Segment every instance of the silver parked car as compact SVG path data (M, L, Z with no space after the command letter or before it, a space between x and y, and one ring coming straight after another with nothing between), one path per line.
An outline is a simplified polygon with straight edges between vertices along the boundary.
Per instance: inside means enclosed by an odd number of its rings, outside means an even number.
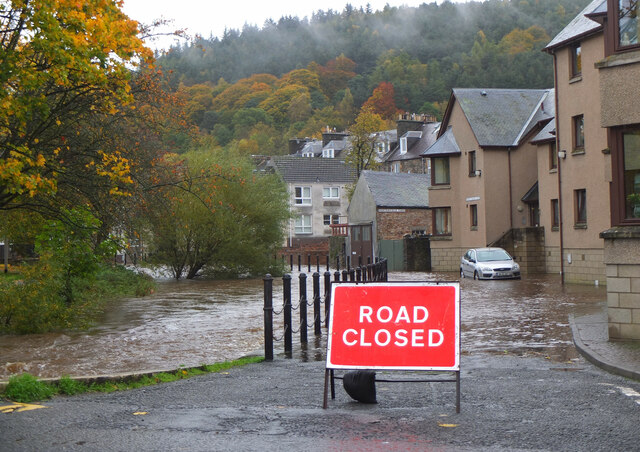
M502 248L493 247L491 248L479 248L469 249L461 259L460 274L461 278L468 277L472 277L475 279L520 279L521 276L519 264Z

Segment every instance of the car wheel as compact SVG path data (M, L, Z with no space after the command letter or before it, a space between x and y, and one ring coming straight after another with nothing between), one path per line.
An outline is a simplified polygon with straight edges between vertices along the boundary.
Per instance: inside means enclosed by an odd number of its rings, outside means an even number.
M476 280L478 280L479 279L477 271L474 271L473 279Z
M463 278L465 278L465 276L464 272L462 268L460 268L460 276L461 280Z

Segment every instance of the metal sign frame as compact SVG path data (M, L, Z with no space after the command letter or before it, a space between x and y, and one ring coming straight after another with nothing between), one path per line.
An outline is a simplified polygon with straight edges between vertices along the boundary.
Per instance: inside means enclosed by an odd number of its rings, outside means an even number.
M403 282L337 283L332 285L325 371L323 408L327 408L329 385L331 390L331 398L335 399L335 378L335 370L361 369L393 371L397 370L428 373L453 373L453 378L395 380L375 380L382 382L456 382L456 412L460 413L460 289L458 281L435 281ZM445 331L447 339L444 348L444 354L429 356L417 352L427 349L435 350L440 344L413 343L407 347L411 333L406 329L398 327L399 322L411 326L411 310L406 307L413 308L413 323L419 322L425 329L430 315L435 313L435 326L433 315L429 325L438 327L433 336L444 341ZM355 345L359 338L366 347L366 355L348 354L347 349ZM379 327L382 323L386 329L375 332L375 347L372 342L365 343L365 336L372 333L366 327ZM389 346L395 333L395 341L389 349L381 352L380 346ZM431 341L432 337L416 335L419 341ZM358 321L363 329L357 330L352 323ZM335 338L340 333L343 344ZM363 299L370 301L365 306ZM421 329L422 335L428 330ZM381 307L382 297L386 297ZM383 330L383 335L378 335Z

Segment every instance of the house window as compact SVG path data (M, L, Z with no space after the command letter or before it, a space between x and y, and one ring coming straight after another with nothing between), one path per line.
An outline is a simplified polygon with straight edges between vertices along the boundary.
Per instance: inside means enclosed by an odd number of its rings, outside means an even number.
M324 225L328 226L332 224L339 224L339 215L333 215L327 214L329 215L324 215L323 218Z
M470 225L472 230L476 230L478 226L478 208L477 204L473 204L469 206L470 208Z
M587 206L586 189L579 189L574 191L574 208L575 226L580 227L586 226L587 222Z
M585 146L584 135L584 115L579 115L572 118L573 126L574 151L583 151Z
M311 187L305 187L299 186L295 188L295 205L312 205L311 198Z
M549 147L549 170L557 170L558 164L558 154L556 144L555 142L552 142Z
M323 190L323 198L328 199L338 199L339 197L339 187L324 187Z
M625 218L640 218L640 129L622 131L623 178L625 207Z
M407 139L406 137L402 137L400 140L400 154L406 154L407 150Z
M433 185L446 185L450 184L450 183L449 157L439 157L437 158L433 158Z
M633 47L638 45L638 19L637 15L639 11L637 0L619 0L617 9L618 17L618 21L617 25L618 29L618 47L621 48Z
M475 177L477 168L476 161L476 151L470 151L468 154L468 158L469 176L471 177Z
M581 44L576 44L571 47L571 72L570 74L572 78L580 76L582 71L581 50Z
M312 152L306 152L302 154L302 158L303 157L311 158L314 157L314 153Z
M551 224L552 230L559 230L560 218L559 203L558 199L551 199Z
M334 158L335 156L335 150L331 148L332 149L323 149L322 154L323 158Z
M433 208L434 222L435 227L434 230L434 235L451 235L451 207L447 207L443 208Z
M399 173L400 171L400 163L398 162L394 162L392 166L392 172L395 173Z
M295 234L312 234L312 219L311 215L302 215L297 217L295 221Z

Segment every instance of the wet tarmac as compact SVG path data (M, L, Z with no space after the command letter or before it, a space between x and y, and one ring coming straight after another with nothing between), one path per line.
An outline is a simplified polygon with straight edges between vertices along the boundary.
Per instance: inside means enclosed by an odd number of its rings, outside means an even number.
M148 297L124 299L112 304L96 326L86 331L19 336L0 336L0 380L6 380L10 374L24 371L43 378L65 375L86 376L170 369L195 366L236 358L263 349L263 283L261 279L225 281L162 281L156 293ZM560 362L577 357L568 322L569 315L587 315L600 311L606 299L606 290L601 287L574 285L561 285L557 275L542 275L515 281L476 281L465 278L461 282L462 330L462 353L487 352L523 355L541 355ZM310 343L303 349L294 338L294 353L308 360L324 360L324 329L322 338L314 337L312 327L309 332ZM388 280L457 280L458 274L412 273L391 273ZM274 280L274 304L277 310L282 299L281 280ZM282 316L275 319L276 337L281 336ZM297 273L293 273L293 294L297 294ZM282 342L276 342L276 354L282 347ZM307 319L312 323L312 308ZM294 329L299 328L295 319Z

